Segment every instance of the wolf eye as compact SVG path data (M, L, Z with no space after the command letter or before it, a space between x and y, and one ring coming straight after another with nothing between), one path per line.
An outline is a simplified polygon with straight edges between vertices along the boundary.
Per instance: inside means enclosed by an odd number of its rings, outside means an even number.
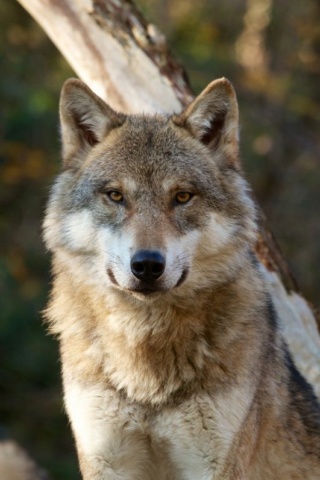
M180 192L176 194L175 199L176 203L181 204L185 204L189 202L193 196L194 195L188 192Z
M118 191L114 190L107 192L107 196L114 202L119 203L123 202L124 198L122 193Z

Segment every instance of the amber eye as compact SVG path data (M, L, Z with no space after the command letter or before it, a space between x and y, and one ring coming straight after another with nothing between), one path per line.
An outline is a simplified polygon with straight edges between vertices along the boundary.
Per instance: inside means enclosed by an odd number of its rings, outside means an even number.
M188 192L180 192L176 194L175 199L177 203L181 204L185 204L189 202L193 196L194 195Z
M123 202L124 198L121 192L114 190L112 191L108 191L107 194L109 198L113 201L117 203L119 203Z

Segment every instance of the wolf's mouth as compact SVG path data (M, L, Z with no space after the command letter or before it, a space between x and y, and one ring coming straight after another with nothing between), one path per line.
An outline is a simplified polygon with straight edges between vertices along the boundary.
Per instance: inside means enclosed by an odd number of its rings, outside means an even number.
M148 296L152 294L159 293L163 292L163 290L158 288L151 288L145 287L147 288L142 287L140 288L130 289L129 291L133 293L138 293L143 295Z

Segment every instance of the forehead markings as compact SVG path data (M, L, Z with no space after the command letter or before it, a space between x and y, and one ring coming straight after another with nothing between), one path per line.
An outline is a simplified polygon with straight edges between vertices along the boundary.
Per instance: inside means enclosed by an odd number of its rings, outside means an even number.
M180 189L189 189L196 188L196 183L193 181L181 178L182 179L172 178L167 178L162 181L162 187L164 191L172 191Z
M167 178L162 181L162 187L164 191L168 191L173 190L177 185L177 183L176 179L171 178Z
M125 177L122 179L122 183L125 190L132 192L136 192L138 188L137 182L132 178L130 177Z

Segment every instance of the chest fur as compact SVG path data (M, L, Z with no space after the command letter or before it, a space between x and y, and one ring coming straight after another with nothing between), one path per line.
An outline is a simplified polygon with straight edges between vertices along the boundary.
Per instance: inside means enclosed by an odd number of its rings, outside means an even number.
M251 399L248 390L233 389L226 395L218 395L211 399L207 394L201 393L192 396L174 407L166 407L155 410L123 399L113 390L104 391L98 386L87 388L71 382L65 382L65 400L79 448L87 456L94 458L101 458L112 465L115 461L120 464L125 459L128 472L136 472L136 478L146 479L195 480L209 480L219 471L229 453L234 439L248 411Z
M97 304L89 310L90 318L78 314L74 328L70 328L70 336L65 328L61 343L64 368L80 378L98 383L105 381L119 391L125 391L127 396L132 400L156 404L167 401L171 394L196 380L200 381L204 371L212 361L214 354L208 343L205 313L192 313L166 306L162 308L150 305L145 308L134 308L134 304L127 312L111 303L103 309L104 315L97 313ZM70 317L70 325L73 321L72 313L68 313L64 318Z

